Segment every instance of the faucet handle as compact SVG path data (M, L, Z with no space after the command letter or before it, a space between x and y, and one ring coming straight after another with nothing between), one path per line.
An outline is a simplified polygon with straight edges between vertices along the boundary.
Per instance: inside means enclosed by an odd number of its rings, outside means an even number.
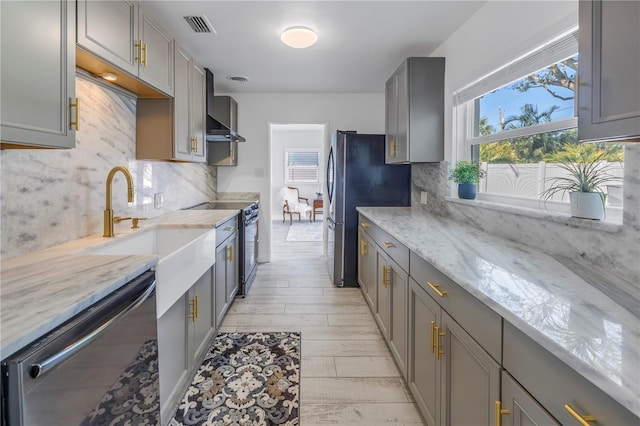
M132 218L132 225L131 229L139 229L139 221L143 220L147 220L149 218L143 217L136 217Z
M114 224L118 224L123 221L127 220L131 220L133 218L129 217L125 217L115 216L113 219Z

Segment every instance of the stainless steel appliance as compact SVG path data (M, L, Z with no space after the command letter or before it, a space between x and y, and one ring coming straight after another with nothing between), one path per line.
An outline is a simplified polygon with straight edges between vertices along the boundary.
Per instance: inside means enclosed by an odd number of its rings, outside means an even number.
M257 269L257 260L259 243L258 236L259 203L250 201L218 200L197 205L190 208L197 210L240 210L239 231L239 248L238 252L239 272L239 288L238 295L243 297L247 295L255 276Z
M95 304L19 352L2 362L2 424L6 426L55 426L125 424L160 424L155 285L155 272L148 271Z
M355 206L410 206L410 187L411 165L385 165L385 135L359 134L354 131L337 131L333 136L327 164L327 192L329 205L327 217L328 239L327 264L335 286L357 287L358 225L358 215Z

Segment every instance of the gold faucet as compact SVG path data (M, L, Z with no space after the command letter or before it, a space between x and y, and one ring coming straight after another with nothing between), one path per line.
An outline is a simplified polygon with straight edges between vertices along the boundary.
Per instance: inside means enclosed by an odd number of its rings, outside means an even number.
M112 206L112 182L115 174L120 170L125 176L127 181L128 191L128 202L133 202L134 194L133 177L126 167L122 166L115 166L109 173L106 182L106 207L104 211L104 237L114 237L114 218ZM118 223L122 220L129 219L131 218L118 218Z

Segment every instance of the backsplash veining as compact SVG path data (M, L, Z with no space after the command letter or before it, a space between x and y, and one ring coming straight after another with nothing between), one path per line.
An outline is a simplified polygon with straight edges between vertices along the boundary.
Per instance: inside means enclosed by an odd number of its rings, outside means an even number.
M586 274L584 278L632 311L638 312L640 304L640 203L640 144L628 144L625 149L625 163L623 225L620 231L614 232L552 221L544 218L536 218L504 211L478 207L473 205L449 202L444 199L448 196L447 162L412 165L412 205L437 215L449 217L458 222L465 223L489 233L541 249L547 253L564 259L566 263ZM427 206L419 205L420 191L426 191L430 194ZM616 283L615 289L608 286L607 281Z
M135 160L136 117L136 100L79 77L76 80L76 94L81 101L80 128L76 135L76 148L68 150L0 150L1 174L0 208L2 220L0 257L4 260L85 236L102 232L105 203L105 183L108 172L116 165L126 166L133 174L136 194L133 206L127 206L125 180L121 173L116 174L113 185L113 206L116 215L125 216L151 217L216 198L216 168L202 164L180 163ZM160 210L153 207L153 193L163 193L164 202ZM117 226L131 226L126 222Z

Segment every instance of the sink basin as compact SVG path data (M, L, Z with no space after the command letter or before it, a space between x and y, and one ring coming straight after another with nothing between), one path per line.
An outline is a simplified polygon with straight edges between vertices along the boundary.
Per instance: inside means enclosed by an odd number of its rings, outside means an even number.
M155 269L157 284L156 289L157 318L164 314L215 262L216 235L214 228L158 227L141 230L131 234L122 236L84 250L78 254L91 255L155 255L160 257Z

